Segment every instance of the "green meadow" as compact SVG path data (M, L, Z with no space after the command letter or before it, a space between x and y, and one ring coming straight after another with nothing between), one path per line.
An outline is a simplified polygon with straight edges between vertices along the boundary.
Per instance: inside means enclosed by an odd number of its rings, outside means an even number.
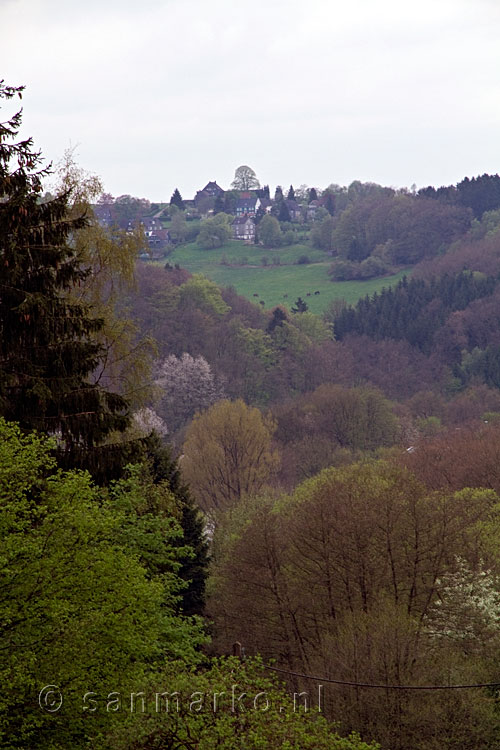
M403 270L394 275L365 281L332 282L327 273L332 260L326 252L304 245L294 245L277 249L267 249L232 241L215 250L203 250L195 242L181 246L171 253L166 260L171 264L177 264L193 273L201 273L222 286L232 286L240 294L267 309L280 305L290 308L299 296L303 298L313 313L322 313L333 299L342 298L349 303L355 303L360 297L371 294L397 282L409 270ZM302 256L307 256L309 263L296 263Z

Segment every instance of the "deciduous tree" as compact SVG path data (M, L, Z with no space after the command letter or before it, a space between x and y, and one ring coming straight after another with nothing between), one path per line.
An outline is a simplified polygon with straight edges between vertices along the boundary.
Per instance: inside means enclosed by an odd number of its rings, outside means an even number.
M258 234L259 240L263 243L265 247L278 247L281 245L282 237L282 233L279 225L279 221L274 217L266 214L263 217L258 226Z
M271 479L279 464L278 453L272 448L272 436L276 426L272 418L265 416L255 407L249 407L240 399L234 402L227 400L219 402L203 413L196 415L188 430L183 450L184 454L181 465L182 471L202 509L213 515L231 507L244 497L257 492Z
M234 179L230 187L239 191L246 191L260 188L260 183L253 169L246 165L241 165L235 171Z
M81 472L58 472L51 451L53 443L32 433L24 436L17 426L0 421L0 525L3 552L0 556L0 631L1 641L0 678L9 688L0 695L0 746L6 748L21 744L37 749L87 746L113 723L113 716L106 712L90 721L82 709L82 698L90 689L101 695L113 691L133 692L156 660L164 663L166 655L190 666L198 660L194 652L204 639L197 625L182 620L174 610L182 587L178 574L181 554L174 542L182 534L169 505L173 497L167 488L156 487L153 497L134 473L104 494L92 486L89 476ZM35 698L44 685L57 685L63 694L62 710L44 714ZM147 509L154 504L155 514Z
M179 358L172 354L159 363L155 383L161 390L158 406L159 413L165 420L170 429L173 433L194 416L195 412L203 410L224 397L224 391L222 385L218 382L205 358L201 356L193 357L189 353L184 353Z
M498 563L496 544L500 508L492 491L430 492L412 475L381 462L365 462L341 468L331 468L302 484L290 498L255 497L226 519L216 531L215 587L209 606L217 624L216 635L219 648L237 636L248 648L276 658L285 670L324 675L348 682L400 685L445 684L449 681L485 681L496 671L489 659L500 641L500 628L494 616L498 603L495 575ZM435 750L435 737L445 736L469 750L489 747L496 730L495 709L485 701L486 695L459 700L450 693L364 690L337 685L327 700L326 715L340 720L344 731L356 726L365 737L377 737L386 747L401 749L415 746ZM485 555L491 567L487 582L472 588L479 603L475 607L462 589L469 584L461 560L467 560L467 571L478 570L477 562ZM478 607L489 601L488 641L464 639L459 637L462 628L476 630ZM441 607L456 614L447 620L456 638L450 638L435 611ZM472 721L464 732L462 722Z
M102 192L102 183L99 177L86 172L75 162L73 150L67 149L56 173L58 182L54 189L55 195L68 197L68 217L75 218L85 214L87 224L72 235L72 242L81 265L91 270L70 293L74 300L89 305L95 317L102 318L103 324L96 337L103 351L103 357L93 376L94 380L106 389L119 392L129 400L132 408L141 409L151 395L150 378L154 344L150 336L140 334L137 326L123 306L123 297L134 289L136 264L139 253L149 248L141 226L137 226L131 231L120 230L117 225L101 226L94 212L93 204L109 200Z
M212 249L223 246L231 236L230 218L225 212L220 212L212 219L208 219L203 222L197 238L197 243L200 247Z

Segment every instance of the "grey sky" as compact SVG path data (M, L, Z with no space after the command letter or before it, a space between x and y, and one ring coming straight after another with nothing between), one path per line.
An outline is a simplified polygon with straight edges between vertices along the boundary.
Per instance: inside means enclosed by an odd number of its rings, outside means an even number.
M187 198L211 179L228 188L238 164L253 166L262 183L325 186L331 182L346 184L356 179L397 186L453 183L465 176L500 171L500 0L300 0L254 0L250 4L226 0L33 0L0 0L0 78L13 85L26 84L24 126L48 159L57 161L68 146L77 145L77 158L82 167L101 176L108 191L116 195L127 193L156 200L168 200L176 185Z

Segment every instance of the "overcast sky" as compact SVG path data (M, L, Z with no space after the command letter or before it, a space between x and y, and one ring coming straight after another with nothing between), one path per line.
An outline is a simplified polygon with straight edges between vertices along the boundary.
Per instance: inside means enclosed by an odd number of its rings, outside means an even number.
M470 175L500 172L500 0L254 0L246 3L225 0L0 0L0 76L10 85L25 84L24 128L49 160L57 161L67 147L77 146L77 160L84 169L102 176L106 189L116 196L126 193L155 200L168 200L176 185L187 199L212 179L227 189L238 165L249 164L262 183L326 187L329 183L348 184L355 179L395 186L450 184Z

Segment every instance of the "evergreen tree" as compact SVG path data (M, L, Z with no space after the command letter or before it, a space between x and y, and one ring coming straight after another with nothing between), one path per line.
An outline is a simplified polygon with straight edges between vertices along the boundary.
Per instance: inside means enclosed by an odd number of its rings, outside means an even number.
M291 309L293 313L303 313L307 311L308 310L308 306L306 302L301 299L303 298L299 297L298 297L296 301L294 306Z
M193 555L186 554L181 560L181 567L178 574L181 579L187 582L187 587L182 591L181 611L186 615L203 614L205 599L205 585L208 573L208 545L204 535L204 524L200 511L191 496L188 487L182 481L177 461L172 456L171 448L163 444L158 436L153 433L146 441L146 452L154 482L167 482L169 487L179 504L181 515L180 521L183 531L183 537L178 543L183 546L187 545L191 548Z
M274 201L277 203L281 202L284 198L283 191L282 187L279 184L276 188L274 197Z
M178 189L176 188L173 193L170 200L170 205L174 205L175 206L181 210L184 210L185 207L184 202L180 193Z
M309 190L309 203L313 201L319 200L318 199L317 192L315 188L314 187Z
M272 312L272 317L266 329L267 333L272 333L276 327L282 327L284 322L288 319L285 310L280 307L276 307Z
M222 193L218 193L215 199L214 206L214 214L217 214L223 212L225 207L224 194Z
M269 185L264 185L261 189L257 191L258 196L260 199L264 199L269 200L270 198L270 190Z
M332 192L327 192L325 199L324 205L325 209L329 212L331 216L333 216L335 211L335 197Z
M290 186L287 197L288 200L295 200L295 192L292 184Z
M289 222L292 220L291 219L288 207L285 201L283 200L282 199L279 206L278 219L281 222Z
M259 224L262 219L266 214L266 210L264 208L261 204L257 210L256 214L255 215L255 224Z
M425 353L430 352L437 329L444 323L450 312L464 309L474 300L491 295L496 285L495 279L491 277L477 277L471 272L464 272L454 277L445 275L428 283L422 279L408 279L404 277L394 288L384 289L370 297L361 298L354 308L347 308L341 312L335 322L336 339L341 340L349 333L369 336L375 339L404 339Z
M224 207L223 212L229 214L235 214L235 209L236 201L238 200L239 194L235 191L230 190L225 192L224 197Z
M103 353L96 339L104 320L93 317L88 306L70 300L69 292L84 281L89 271L83 267L72 246L73 237L86 223L86 217L68 218L68 193L44 202L40 199L43 177L48 174L48 168L42 169L40 152L34 152L32 139L15 141L22 121L21 110L8 121L0 124L0 371L0 414L8 420L17 421L25 431L34 429L57 436L59 458L65 466L83 466L98 472L122 460L124 451L131 457L132 447L115 446L105 449L102 444L111 432L125 430L129 423L127 400L117 394L105 391L91 376L102 361ZM0 84L0 98L8 100L21 95L24 87L5 86L2 80Z

